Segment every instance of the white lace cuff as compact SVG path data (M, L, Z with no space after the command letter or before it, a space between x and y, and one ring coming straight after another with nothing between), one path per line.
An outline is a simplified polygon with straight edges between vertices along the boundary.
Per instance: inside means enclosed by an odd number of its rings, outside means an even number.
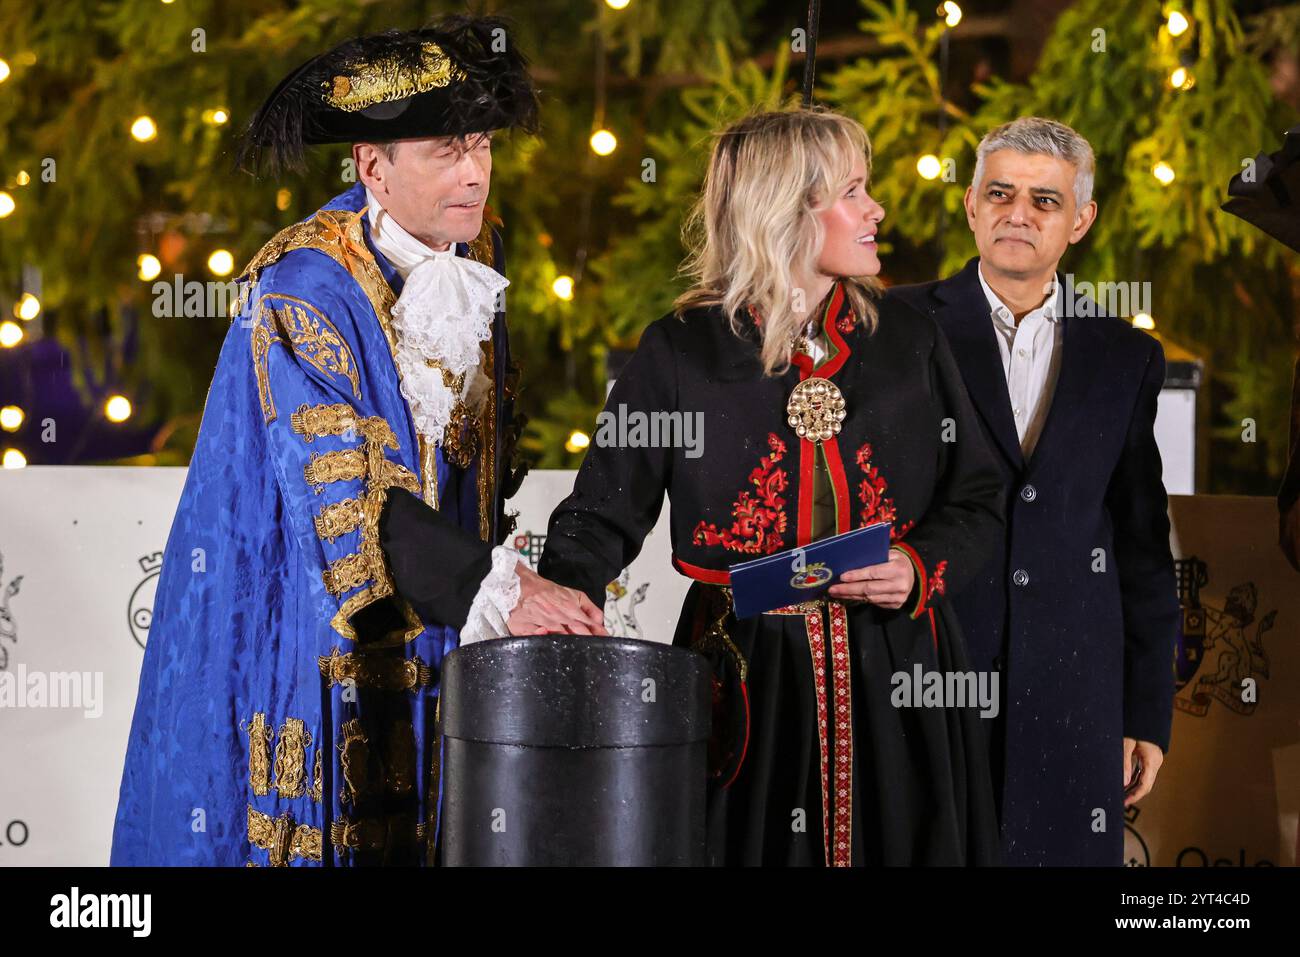
M485 639L502 637L508 635L507 620L520 599L520 584L517 567L521 555L514 550L501 545L492 549L492 568L483 580L472 602L465 626L460 631L460 644L464 645Z

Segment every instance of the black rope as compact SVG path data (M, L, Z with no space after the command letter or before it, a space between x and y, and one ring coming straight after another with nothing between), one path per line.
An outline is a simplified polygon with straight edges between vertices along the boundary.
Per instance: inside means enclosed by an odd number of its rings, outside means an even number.
M802 106L807 109L813 105L813 93L816 64L816 52L821 5L820 0L809 0L807 27L806 56L804 68Z

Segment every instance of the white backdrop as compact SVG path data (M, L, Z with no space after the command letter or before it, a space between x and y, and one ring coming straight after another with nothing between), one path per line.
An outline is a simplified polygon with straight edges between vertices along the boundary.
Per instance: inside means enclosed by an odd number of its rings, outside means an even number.
M184 479L185 469L34 467L0 473L0 577L7 593L20 575L19 591L7 600L16 641L0 637L0 647L8 651L8 672L18 677L63 672L101 674L103 697L98 718L83 707L0 708L0 864L79 865L107 863L113 818L142 657L157 570Z
M17 700L0 699L0 865L94 865L106 863L124 753L161 554L184 479L184 469L36 467L0 473L0 688L18 689ZM1194 555L1206 563L1199 601L1207 626L1178 697L1172 750L1156 790L1128 826L1126 855L1134 864L1295 863L1300 795L1300 588L1275 546L1276 516L1272 499L1176 495L1172 500L1175 555ZM611 632L669 641L688 582L670 568L666 507L659 525L605 604ZM551 509L572 488L573 472L532 472L511 506L520 510L519 530L512 544L536 561ZM1250 708L1215 695L1216 679L1242 670L1257 680L1260 701ZM44 702L28 697L57 673L91 676L58 684Z
M0 658L20 694L13 704L0 697L0 865L106 865L120 779L161 557L187 470L180 468L31 467L0 471ZM670 569L666 507L662 521L606 601L607 626L612 633L669 642L689 582ZM551 510L572 489L573 471L532 472L509 507L519 510L518 532L510 544L526 552L535 565ZM31 684L53 684L62 692L42 703L22 693ZM651 584L648 568L661 569ZM47 676L68 675L60 682Z

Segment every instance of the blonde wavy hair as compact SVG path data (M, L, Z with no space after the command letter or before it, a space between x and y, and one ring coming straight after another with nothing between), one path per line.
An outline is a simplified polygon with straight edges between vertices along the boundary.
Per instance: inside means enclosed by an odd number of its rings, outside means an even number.
M765 375L779 375L789 367L793 342L812 317L817 303L806 303L806 312L795 311L797 276L814 277L825 234L816 212L833 204L851 177L856 156L864 156L868 181L871 173L871 148L868 135L859 122L828 110L817 107L751 114L716 134L704 185L683 226L683 241L689 253L680 270L694 284L673 303L679 317L687 309L720 305L739 335L746 306L753 306L763 318L761 353ZM841 278L855 312L868 331L874 331L878 317L874 302L884 288L871 276Z

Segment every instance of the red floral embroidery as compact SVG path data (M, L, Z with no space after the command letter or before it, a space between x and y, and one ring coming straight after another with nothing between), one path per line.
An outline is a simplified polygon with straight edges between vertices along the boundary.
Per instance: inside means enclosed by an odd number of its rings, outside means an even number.
M892 522L896 520L896 509L892 498L887 497L888 484L877 468L870 462L873 452L870 443L866 443L856 452L856 462L865 475L858 489L859 498L864 507L860 514L860 527L884 521Z
M884 478L871 462L873 451L868 442L857 451L856 460L866 477L859 486L859 497L864 506L860 516L862 526L882 521L896 521L896 508L892 498L886 497L888 487ZM933 571L926 574L926 594L922 603L927 605L936 593L942 596L946 591L945 575L947 560L938 561ZM909 520L901 525L895 525L891 530L891 543L901 541L915 526L915 520Z
M894 526L891 530L891 543L896 542L901 540L911 531L915 524L915 520L909 520L901 526Z
M769 433L768 444L771 451L748 476L758 495L747 490L741 492L732 509L735 520L729 529L722 529L701 520L694 529L692 541L698 545L720 545L727 549L743 553L763 555L777 552L783 547L781 535L787 528L787 519L784 509L786 502L781 495L788 487L787 471L776 466L786 453L786 445L773 433Z
M932 574L928 575L926 602L927 604L931 600L936 592L940 595L946 594L946 585L943 577L946 570L947 560L941 560L937 564Z

